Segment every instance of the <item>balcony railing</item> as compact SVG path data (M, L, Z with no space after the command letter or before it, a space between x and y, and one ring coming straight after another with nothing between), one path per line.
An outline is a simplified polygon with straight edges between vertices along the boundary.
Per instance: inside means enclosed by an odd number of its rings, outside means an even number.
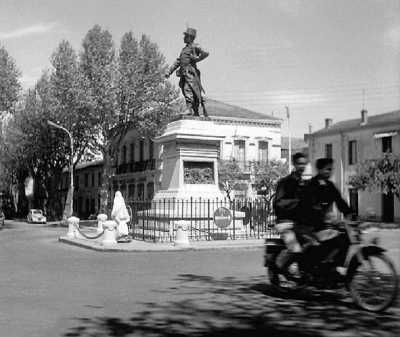
M121 164L116 167L116 174L120 174L136 172L140 172L144 171L153 170L155 169L155 159L150 159L148 160L140 161L122 164Z

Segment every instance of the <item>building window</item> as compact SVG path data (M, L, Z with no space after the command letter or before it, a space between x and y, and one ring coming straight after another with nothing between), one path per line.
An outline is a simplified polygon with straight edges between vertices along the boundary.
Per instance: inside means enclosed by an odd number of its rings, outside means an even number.
M349 195L350 207L352 211L353 211L355 215L358 215L358 190L354 188L350 188L349 191Z
M333 156L333 148L332 144L325 144L325 157L328 158L332 158Z
M100 172L102 171L98 172L98 186L101 186L102 184L102 172Z
M122 164L125 164L126 163L127 151L126 145L123 145L122 150Z
M149 159L153 159L154 153L154 142L151 140L149 140Z
M392 137L390 136L388 137L383 137L382 140L382 152L385 153L389 152L390 154L392 151Z
M92 176L92 187L96 186L95 185L95 174L93 171Z
M349 141L348 146L348 161L349 165L352 165L357 163L357 141L355 140L351 140L353 141Z
M82 213L83 203L83 199L84 198L80 197L78 199L78 205L77 210L78 208L78 214L81 215Z
M245 141L243 140L235 140L234 143L234 159L240 162L244 162L245 160Z
M86 199L85 206L85 214L88 215L90 214L90 199Z
M286 158L287 160L288 156L288 149L281 149L281 158Z
M147 185L147 200L152 200L154 195L154 184L153 182L149 182Z
M260 141L258 144L258 160L261 162L267 162L268 160L268 142L264 141Z
M128 187L128 198L130 199L134 199L135 195L135 184L129 184Z
M85 179L84 182L84 186L87 187L88 187L89 179L88 173L85 173L84 178Z
M144 159L144 140L142 140L144 139L140 140L139 145L139 161L143 161Z
M75 179L74 185L75 189L79 189L79 175L75 175L74 181Z
M135 162L135 145L136 144L132 143L130 145L130 161L131 163Z
M137 196L138 200L144 200L144 183L139 183L138 186Z
M95 204L95 199L93 198L92 197L91 202L90 214L94 214L96 213Z

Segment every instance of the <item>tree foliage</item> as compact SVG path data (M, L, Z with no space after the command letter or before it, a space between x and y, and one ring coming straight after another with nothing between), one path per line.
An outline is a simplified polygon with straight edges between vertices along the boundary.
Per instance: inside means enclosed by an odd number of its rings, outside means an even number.
M266 198L269 199L275 194L276 187L279 180L284 176L288 174L288 165L281 161L273 160L266 162L256 162L254 166L254 188Z
M35 195L38 203L42 203L49 189L50 182L55 179L60 180L61 173L66 161L64 154L63 156L64 145L55 135L49 132L46 121L51 118L52 114L53 98L51 94L51 87L48 74L44 73L34 88L28 91L25 97L21 108L16 111L12 120L9 125L8 138L8 143L13 147L9 158L17 175L16 179L20 181L26 178L26 176L31 176L35 182ZM50 193L52 201L61 199L56 194ZM60 206L53 204L52 209L56 211ZM43 207L42 204L36 204L37 207ZM50 190L56 190L56 187Z
M151 41L146 35L142 35L140 42L135 39L132 32L128 32L122 37L119 54L119 121L127 122L138 130L141 135L151 137L159 133L170 117L176 109L174 103L178 96L177 92L169 82L165 80L164 75L168 69L164 57L160 52L157 45Z
M166 67L165 61L156 44L143 34L139 43L131 32L126 33L122 38L118 57L116 55L112 38L109 32L96 24L86 35L83 41L83 50L81 54L81 69L89 85L88 91L93 105L94 121L92 129L96 135L93 145L103 156L104 167L103 174L103 183L101 195L101 206L104 212L108 209L109 190L112 173L111 167L116 162L118 150L121 141L129 129L135 128L140 135L153 136L162 129L173 109L173 103L177 96L177 92L164 78Z
M0 46L0 112L4 111L9 112L13 109L17 101L20 88L20 84L18 80L20 73L16 66L15 61L11 58L6 49L2 46Z
M221 189L225 192L228 199L231 200L232 196L232 192L237 184L246 179L243 169L239 165L237 161L233 160L220 160L218 166L219 184Z
M92 103L87 95L88 84L84 77L80 71L76 53L68 41L63 40L58 46L51 58L52 72L50 77L51 93L53 100L53 106L52 121L64 127L72 133L74 144L74 156L73 160L75 165L84 157L89 160L93 157L89 147L94 138L91 128L93 123ZM70 160L70 152L67 147L70 141L68 136L64 131L58 130L53 130L64 142L66 146L65 156Z
M357 166L355 174L349 177L348 183L354 187L363 190L379 190L386 194L392 194L400 199L400 155L396 155L391 153L385 153L382 158L366 160Z

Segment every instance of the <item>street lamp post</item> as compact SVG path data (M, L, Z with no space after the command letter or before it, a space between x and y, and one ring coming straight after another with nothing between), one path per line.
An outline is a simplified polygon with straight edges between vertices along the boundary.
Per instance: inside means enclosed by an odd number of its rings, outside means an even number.
M72 216L73 212L73 194L74 190L73 173L73 167L74 147L72 133L62 126L59 125L53 122L48 120L47 123L51 126L62 130L68 134L70 142L70 161L69 165L70 179L70 183L67 195L64 211L64 215L63 216L64 220Z

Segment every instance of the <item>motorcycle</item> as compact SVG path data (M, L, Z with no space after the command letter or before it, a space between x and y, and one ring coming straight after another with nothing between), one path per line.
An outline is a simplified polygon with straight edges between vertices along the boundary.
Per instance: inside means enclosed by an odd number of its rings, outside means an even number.
M282 237L266 239L265 252L265 264L271 285L281 293L287 293L299 291L305 288L332 289L332 287L346 287L356 305L365 310L373 312L380 312L385 310L393 304L397 296L399 284L398 276L392 262L385 253L385 249L379 246L377 237L368 242L363 241L363 233L357 222L343 222L341 227L335 228L348 237L350 244L345 260L343 274L340 279L336 279L338 274L336 269L337 265L332 259L321 259L310 267L305 258L311 254L318 254L318 246L307 247L302 252L293 254L293 256L283 269L277 267L276 260L279 255L286 247Z

